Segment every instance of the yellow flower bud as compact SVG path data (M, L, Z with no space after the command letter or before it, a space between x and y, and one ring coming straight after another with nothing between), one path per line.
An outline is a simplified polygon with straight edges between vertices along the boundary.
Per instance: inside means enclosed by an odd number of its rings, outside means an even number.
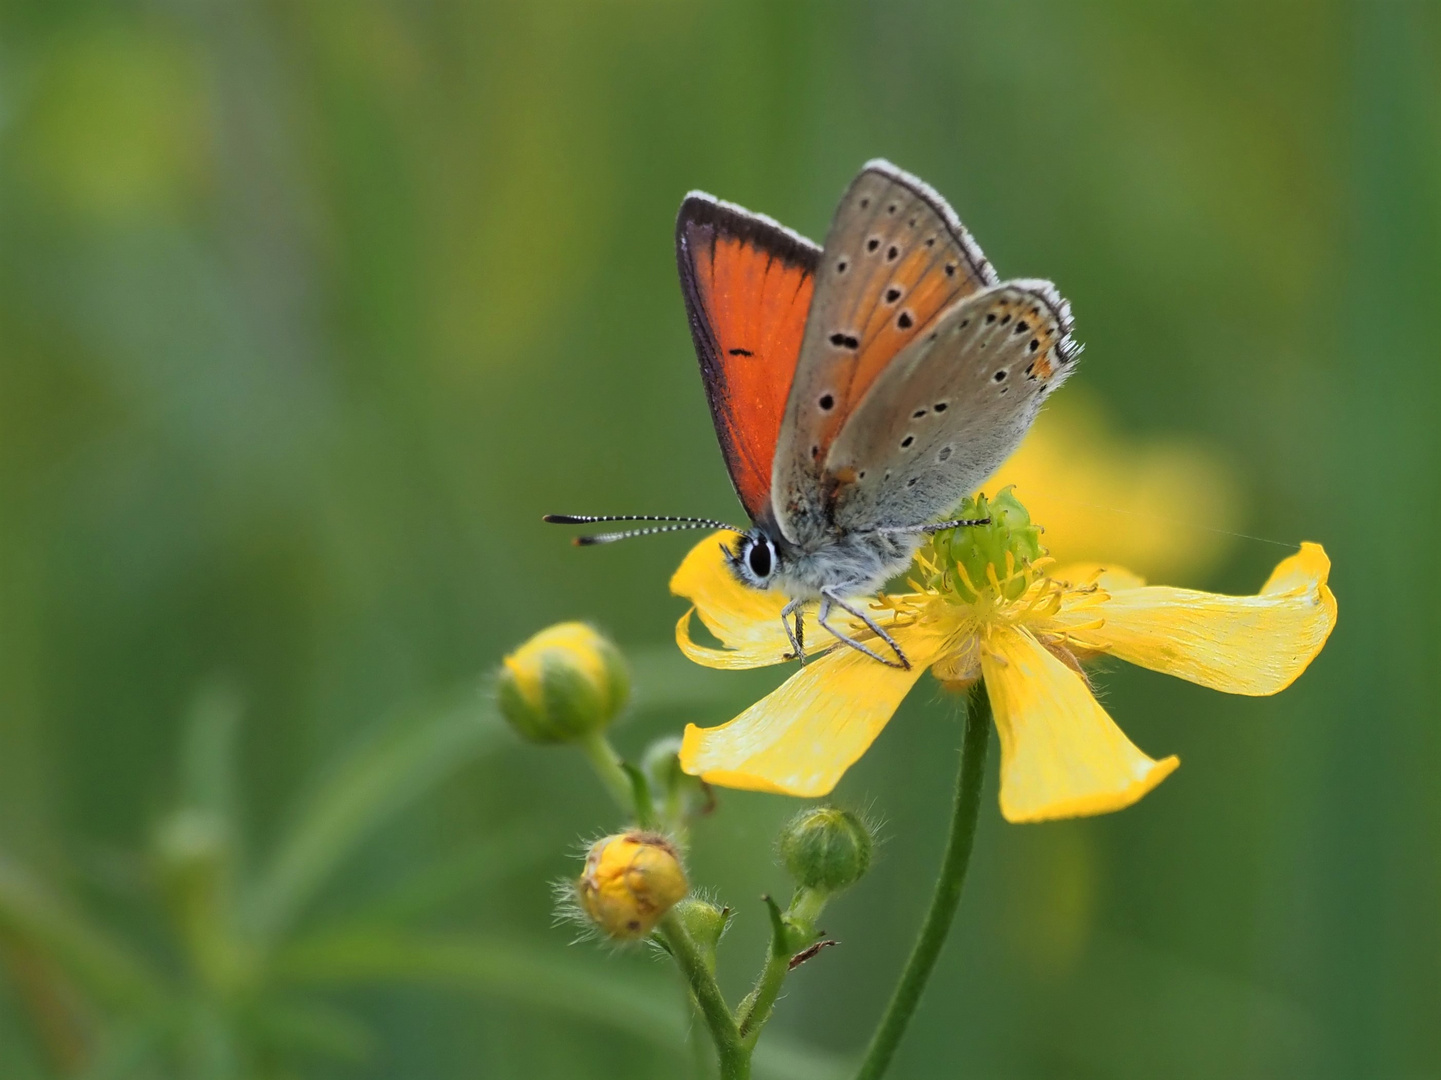
M603 838L591 846L586 858L584 871L577 884L577 901L588 919L610 938L633 941L648 935L666 912L688 894L689 887L675 847L664 837L656 833L632 831Z
M629 694L629 673L623 656L615 645L585 623L573 622L554 625L534 636L505 658L498 680L498 702L503 715L524 738L543 743L571 741L604 729L624 706Z

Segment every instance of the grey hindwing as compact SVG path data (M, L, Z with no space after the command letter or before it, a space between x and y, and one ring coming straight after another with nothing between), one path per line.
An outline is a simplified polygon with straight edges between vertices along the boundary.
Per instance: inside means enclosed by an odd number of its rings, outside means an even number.
M994 270L944 199L921 180L884 161L867 162L842 198L825 240L801 349L773 459L772 500L777 523L792 542L812 541L829 530L821 481L827 451L861 395L858 374L895 355L928 332L951 304L997 281Z
M1080 349L1070 338L1072 322L1069 306L1048 281L1016 280L987 288L954 304L925 336L914 342L884 370L846 421L829 451L823 488L832 497L831 520L842 531L919 526L937 520L989 478L1021 442L1047 396L1068 378Z

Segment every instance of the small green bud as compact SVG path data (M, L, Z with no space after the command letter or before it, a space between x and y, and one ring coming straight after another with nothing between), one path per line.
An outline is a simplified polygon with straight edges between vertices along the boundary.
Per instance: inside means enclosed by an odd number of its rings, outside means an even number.
M778 850L782 861L799 886L821 893L833 893L855 884L868 870L875 842L870 827L856 814L836 807L822 806L802 810L783 828L778 841Z
M177 930L198 976L221 994L228 994L249 983L255 973L252 957L231 933L231 903L235 850L232 835L222 819L204 809L181 809L162 822L154 835L152 847L155 868Z
M538 633L505 658L498 679L498 702L502 713L519 734L532 742L549 743L572 741L606 728L628 700L630 680L624 657L614 644L584 623L572 622L554 625Z
M665 736L652 743L642 757L641 770L660 809L669 818L679 821L707 811L713 805L713 796L708 786L697 777L685 773L681 767L679 757L682 740L679 736Z
M994 590L998 583L1001 600L1017 600L1033 583L1027 568L1046 553L1040 542L1041 529L1032 523L1028 512L1008 485L989 501L984 494L968 497L956 511L956 517L970 519L990 519L988 525L959 527L936 534L922 554L938 571L928 583L931 588L954 595L964 603L974 603L981 593Z
M728 925L731 915L730 908L722 908L698 897L689 897L674 905L674 913L706 958L709 966L714 969L718 944Z
M218 890L224 877L228 874L233 853L230 837L222 821L208 812L196 809L184 809L173 814L161 823L154 836L152 849L162 878L169 887L188 892L198 891L208 893Z
M657 739L645 750L641 762L641 769L654 792L663 793L673 788L680 778L690 778L680 769L679 752L682 741L680 737L671 735Z

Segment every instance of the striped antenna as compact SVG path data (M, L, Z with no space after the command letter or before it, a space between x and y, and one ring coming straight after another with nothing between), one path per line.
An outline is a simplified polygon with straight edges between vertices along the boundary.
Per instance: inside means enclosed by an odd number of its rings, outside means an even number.
M697 529L721 529L743 535L745 530L726 523L707 518L657 515L555 515L544 515L543 520L548 523L561 524L587 524L607 522L646 521L674 523L663 526L628 530L576 537L573 542L577 547L609 543L628 538Z

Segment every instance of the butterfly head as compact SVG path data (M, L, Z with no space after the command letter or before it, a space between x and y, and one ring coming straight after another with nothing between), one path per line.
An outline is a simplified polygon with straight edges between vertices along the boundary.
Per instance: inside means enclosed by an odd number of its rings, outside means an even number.
M763 590L771 586L780 567L781 557L776 545L769 535L760 527L755 527L740 535L734 549L723 548L731 568L741 582L752 587Z

